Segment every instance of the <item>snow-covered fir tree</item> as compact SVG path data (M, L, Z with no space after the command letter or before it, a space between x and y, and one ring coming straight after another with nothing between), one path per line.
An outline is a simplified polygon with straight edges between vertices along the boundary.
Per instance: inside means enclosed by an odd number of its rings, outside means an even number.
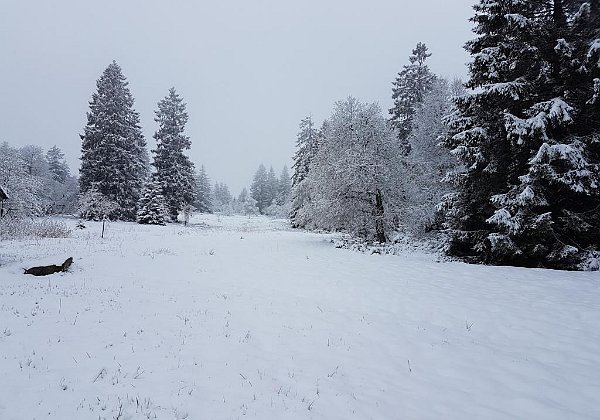
M402 153L395 134L382 114L380 107L376 104L364 104L353 98L336 103L334 113L330 118L317 152L311 163L306 182L311 199L299 209L297 217L305 221L308 227L347 231L367 239L373 239L380 242L387 242L390 233L394 228L394 217L400 193L401 180L399 176L402 163Z
M270 206L272 200L271 193L271 189L269 183L269 177L266 168L263 164L260 164L256 172L252 183L250 187L250 194L253 199L256 200L258 209L260 214L264 214L266 208Z
M585 2L564 0L543 1L508 0L500 1L482 0L475 8L476 39L466 45L473 57L467 86L474 92L456 101L457 111L448 118L450 132L445 142L465 166L465 172L452 174L458 193L447 196L442 204L452 236L450 252L471 260L497 264L509 264L571 269L584 268L585 262L595 257L600 246L600 102L598 96L600 81L600 41L599 0Z
M137 218L138 223L143 224L164 225L168 222L170 218L162 192L162 186L155 175L151 180L144 188L138 205Z
M432 87L436 77L429 69L425 62L427 58L431 56L426 45L419 42L409 58L410 64L404 66L397 76L393 84L392 92L393 106L389 111L391 124L396 130L398 138L406 153L409 151L409 144L407 139L411 132L412 128L412 119L417 107L423 100L424 96Z
M278 184L276 201L277 205L281 206L290 201L291 197L291 193L292 187L291 180L289 172L287 165L284 166L278 180Z
M70 171L68 166L64 158L64 153L55 145L49 149L46 153L46 159L48 164L48 168L51 174L53 180L64 184L70 175Z
M146 144L140 126L139 115L134 109L134 100L120 66L114 61L105 70L96 84L98 90L93 93L82 140L80 178L80 189L83 195L94 186L99 194L106 197L109 201L116 203L115 210L108 216L125 220L135 220L139 196L148 172ZM88 213L89 217L99 216Z
M279 184L274 168L271 166L267 175L267 200L268 206L272 205L275 201L277 197L279 189Z
M305 225L297 216L298 211L303 205L309 201L308 194L304 181L310 169L310 164L315 155L318 148L318 133L313 124L312 118L309 116L301 120L298 134L296 144L297 149L294 156L292 181L291 204L290 218L293 226L297 227Z
M184 150L190 149L191 145L190 138L184 132L188 117L185 104L174 88L171 88L167 96L158 103L155 120L160 127L154 134L157 146L153 153L153 165L156 171L156 179L162 187L162 194L164 198L172 221L176 221L179 213L185 206L194 202L195 181L194 176L194 166L188 156L184 154Z
M212 199L212 191L211 187L210 180L207 174L204 166L202 165L200 169L197 173L195 178L195 182L194 207L201 213L211 213L213 208Z

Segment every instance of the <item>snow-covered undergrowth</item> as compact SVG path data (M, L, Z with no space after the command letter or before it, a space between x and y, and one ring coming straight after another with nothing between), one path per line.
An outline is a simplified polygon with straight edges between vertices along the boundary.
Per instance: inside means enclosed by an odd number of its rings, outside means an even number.
M103 240L100 236L101 224L92 222L69 238L0 241L0 419L56 418L61 419L163 418L168 419L347 419L480 418L573 419L600 418L600 320L600 274L468 265L456 262L437 262L431 254L415 252L395 256L363 254L333 247L330 236L291 230L286 222L262 218L195 216L191 225L147 226L128 223L109 223ZM68 273L39 278L22 275L23 267L61 262L70 255L76 260Z

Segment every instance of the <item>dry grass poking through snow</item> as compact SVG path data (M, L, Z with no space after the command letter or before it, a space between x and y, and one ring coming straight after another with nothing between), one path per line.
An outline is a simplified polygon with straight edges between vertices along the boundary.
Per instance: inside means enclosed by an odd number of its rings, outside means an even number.
M600 328L600 273L570 273L436 262L433 256L416 252L400 256L368 255L334 248L330 236L290 230L286 222L259 218L200 216L187 228L176 225L161 227L112 222L101 240L99 224L89 222L87 230L74 230L72 238L2 241L0 249L0 418L181 419L321 419L504 418L585 419L600 418ZM71 272L44 278L22 276L22 267L62 261L71 254L75 259Z

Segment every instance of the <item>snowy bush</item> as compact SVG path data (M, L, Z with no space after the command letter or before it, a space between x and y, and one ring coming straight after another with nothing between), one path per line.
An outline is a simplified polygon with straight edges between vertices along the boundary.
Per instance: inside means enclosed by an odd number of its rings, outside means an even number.
M20 219L7 217L0 220L0 240L31 238L63 238L71 236L71 230L62 222L46 219L33 220L31 219Z

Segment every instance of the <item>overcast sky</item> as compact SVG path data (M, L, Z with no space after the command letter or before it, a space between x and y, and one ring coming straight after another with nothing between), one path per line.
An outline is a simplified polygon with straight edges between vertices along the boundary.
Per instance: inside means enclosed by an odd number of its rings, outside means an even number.
M470 18L475 0L240 0L190 1L108 0L94 2L81 0L1 0L0 21L0 139L14 146L37 144L46 149L56 144L64 151L73 172L79 169L80 139L96 80L113 59L120 64L129 82L149 145L154 146L151 136L157 128L153 120L157 102L174 86L187 102L190 119L186 130L193 144L189 154L196 165L204 164L212 181L226 182L235 194L249 184L258 164L273 165L278 173L284 164L290 165L300 118L310 113L318 124L330 115L334 102L351 95L365 101L378 101L385 111L391 104L391 83L418 41L425 42L433 55L428 62L434 73L445 76L465 76L468 57L461 46L472 37Z

